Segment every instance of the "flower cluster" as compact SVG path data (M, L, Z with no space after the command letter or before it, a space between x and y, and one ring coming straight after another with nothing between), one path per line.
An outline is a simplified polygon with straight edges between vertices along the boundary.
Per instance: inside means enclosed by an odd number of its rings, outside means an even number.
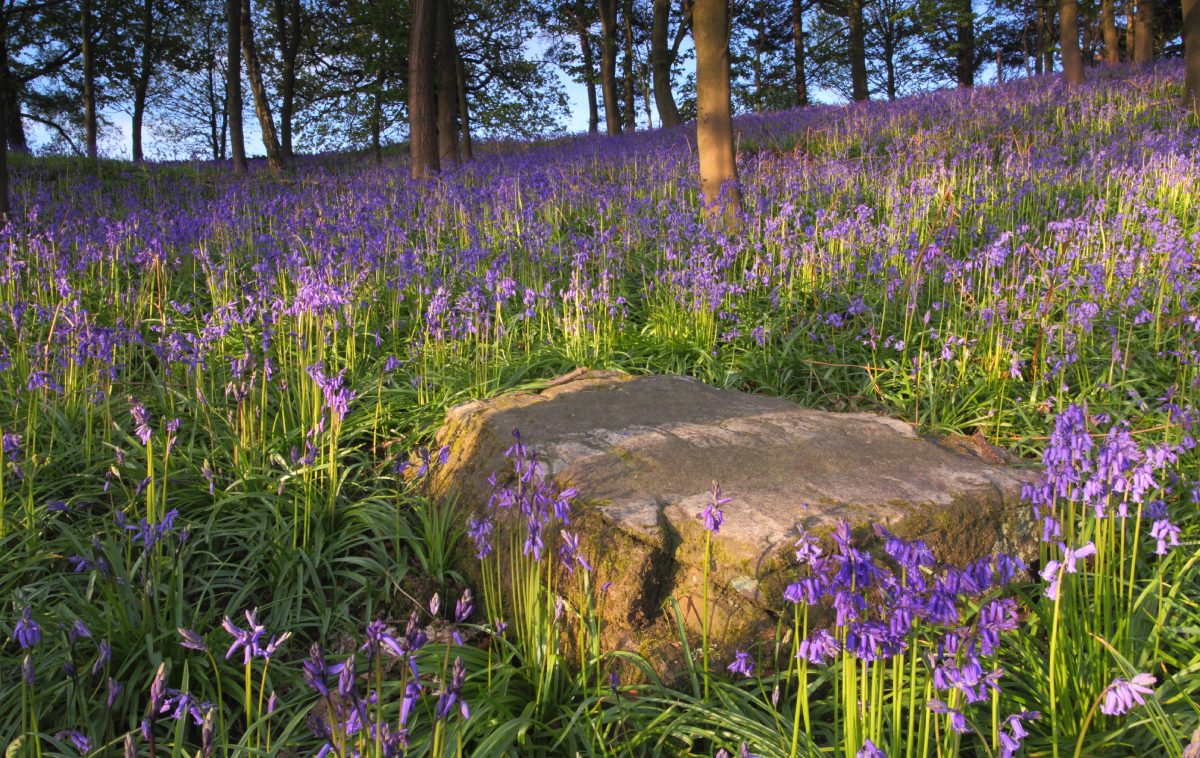
M982 557L962 568L938 565L932 551L922 540L904 540L877 523L874 534L883 542L884 561L859 545L847 522L840 521L832 535L833 551L827 554L811 535L802 534L795 547L802 575L785 589L784 598L793 604L828 607L833 616L833 627L812 629L797 644L795 656L810 665L825 666L856 661L866 664L887 661L903 655L917 655L925 661L935 690L944 694L944 699L929 700L929 710L946 716L951 728L964 733L973 730L962 709L946 703L972 704L986 702L999 690L1004 671L995 664L1004 635L1018 629L1017 601L1002 595L1005 589L1027 569L1020 559L1003 554ZM747 669L739 656L729 670L745 673ZM864 755L878 755L878 746L863 746Z
M557 489L543 476L536 452L525 447L518 430L513 429L513 443L504 454L513 466L512 480L506 480L494 471L489 478L492 491L487 504L487 513L471 520L468 526L468 533L475 543L477 555L482 559L492 552L491 537L496 524L501 520L518 524L524 536L522 547L523 554L539 562L544 552L547 530L553 525L564 527L570 525L572 499L578 494L574 488ZM579 549L577 535L564 531L560 554L564 567L571 571L576 564L589 568Z

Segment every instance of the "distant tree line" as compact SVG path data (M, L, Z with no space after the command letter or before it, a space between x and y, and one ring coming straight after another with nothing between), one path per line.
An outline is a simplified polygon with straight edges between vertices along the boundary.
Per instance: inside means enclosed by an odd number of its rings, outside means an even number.
M721 114L808 105L817 89L856 101L897 96L949 83L971 88L986 65L999 77L1042 75L1060 66L1068 83L1081 82L1087 67L1186 55L1185 103L1196 109L1200 84L1200 0L785 0L0 0L0 164L6 167L8 151L28 152L34 125L61 151L98 157L107 114L126 112L130 120L129 153L134 161L145 160L147 139L187 154L247 167L243 120L247 99L252 106L269 166L283 171L298 151L361 148L380 158L386 143L408 139L414 176L425 176L472 157L474 136L528 136L560 130L567 100L558 77L561 70L586 90L589 132L615 135L645 126L674 126L690 120L713 124L715 102Z

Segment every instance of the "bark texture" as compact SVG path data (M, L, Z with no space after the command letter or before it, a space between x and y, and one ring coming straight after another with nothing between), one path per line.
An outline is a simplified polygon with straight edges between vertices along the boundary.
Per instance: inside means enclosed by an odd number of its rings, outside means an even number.
M457 68L452 17L449 0L437 0L436 41L435 63L436 67L437 120L440 167L458 166L461 162L458 122Z
M1082 84L1084 77L1079 39L1078 6L1076 0L1059 0L1060 32L1060 41L1064 81L1070 85L1077 85Z
M280 146L284 160L289 161L294 157L293 140L293 127L298 60L304 29L304 16L300 0L274 0L272 11L279 47L281 62L279 89L280 100L279 123Z
M148 90L151 76L154 53L153 47L154 31L153 0L143 0L142 9L142 34L139 67L134 84L134 93L131 131L132 145L132 157L135 162L144 161L143 144L143 126Z
M435 56L436 52L437 0L413 0L409 61L409 88L410 164L412 178L427 178L440 170L437 130L437 105L435 79Z
M600 63L601 85L603 96L606 128L609 135L621 134L621 123L616 74L616 0L597 0L602 32L601 59Z
M1182 31L1185 59L1185 77L1183 103L1185 107L1192 109L1195 115L1200 116L1200 0L1182 0L1183 12L1183 27Z
M793 48L793 59L795 71L795 89L796 105L805 107L809 104L806 73L805 44L803 21L803 0L793 0L792 4Z
M865 101L869 99L869 95L865 51L865 33L863 0L849 0L848 8L849 18L849 52L851 71L852 99L856 101Z
M226 0L226 16L228 37L226 87L230 149L234 170L244 173L248 170L244 141L242 113L241 66L241 0Z
M242 51L248 79L251 88L256 115L258 119L269 166L273 170L278 171L283 169L284 165L283 155L273 117L254 38L250 0L241 0L241 18L240 27Z
M651 38L651 66L655 104L662 127L667 128L676 126L681 122L671 84L671 58L667 42L671 0L654 0L653 7Z
M971 0L957 0L955 10L956 81L958 86L968 88L974 86L975 62L975 17Z
M598 134L599 122L598 100L595 76L595 66L594 55L590 37L587 28L581 23L578 33L584 70L583 76L587 94L589 113L589 134Z
M1104 52L1104 61L1107 67L1119 64L1119 45L1117 32L1115 24L1115 17L1114 0L1102 0L1101 15L1101 22Z
M626 131L634 131L636 127L636 109L634 71L635 57L632 26L633 12L633 5L632 0L625 0L622 7L622 17L624 36L624 49L622 58L623 66L623 94L624 98L623 117L623 126Z
M6 8L0 5L0 225L6 224L9 220L11 213L9 190L8 151L9 146L8 129L10 103L8 94L11 83L9 71L7 46L8 36L8 21Z
M711 214L719 215L731 226L736 225L741 200L733 140L729 53L728 0L696 0L693 12L693 30L696 53L697 109L697 142L700 170L700 182L702 197Z
M1153 62L1154 56L1154 43L1155 29L1154 25L1155 5L1155 0L1138 0L1136 8L1133 61L1137 64L1147 64Z
M81 59L83 71L83 103L86 153L89 160L96 160L98 154L97 143L97 125L92 21L91 0L81 0L80 5L81 39Z
M466 88L467 84L466 66L455 45L457 93L459 121L461 133L461 152L463 161L470 161L473 157L473 144L470 125L470 114Z

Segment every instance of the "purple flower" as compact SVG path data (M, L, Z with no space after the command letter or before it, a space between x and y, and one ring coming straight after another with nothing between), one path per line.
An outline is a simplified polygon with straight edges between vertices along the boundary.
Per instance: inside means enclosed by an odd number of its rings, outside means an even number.
M949 716L951 728L956 732L961 733L970 733L972 729L965 716L961 711L951 708L943 702L939 700L929 700L926 705L932 712Z
M166 702L166 663L162 662L159 666L151 683L149 691L149 705L148 710L151 715L161 712Z
M204 640L200 635L193 631L181 627L176 630L184 640L180 644L182 648L203 652L207 652L207 646Z
M75 618L68 632L68 641L71 648L77 643L79 639L89 639L92 637L90 630L82 620Z
M840 645L837 640L828 630L822 628L815 630L805 639L800 642L796 657L817 665L823 665L828 661L836 657L840 651Z
M1024 739L1029 734L1023 725L1023 721L1040 719L1040 712L1020 712L1006 717L1005 724L1009 731L1000 733L1000 758L1012 758L1020 749Z
M1151 695L1153 691L1152 686L1156 681L1155 677L1147 673L1138 673L1129 681L1116 677L1104 692L1104 702L1101 708L1101 712L1106 715L1113 716L1125 714L1137 705L1141 705L1145 703L1144 695Z
M86 755L92 748L90 740L79 731L71 730L68 730L55 733L55 739L59 741L68 740L80 755Z
M111 655L112 651L110 643L105 639L101 639L98 645L98 649L97 656L91 668L91 672L93 676L108 665L111 660Z
M723 497L719 485L714 480L710 489L710 499L702 514L705 524L705 529L713 534L717 534L724 522L724 516L721 506L731 502L731 498Z
M422 690L418 680L413 678L408 680L401 703L399 719L401 725L406 725L413 709L421 696Z
M1096 549L1093 543L1089 541L1079 548L1071 548L1060 541L1059 546L1063 553L1062 560L1050 560L1039 574L1048 585L1044 593L1046 597L1052 600L1058 599L1063 573L1078 573L1077 560L1096 554Z
M467 533L474 543L476 548L476 555L479 560L483 560L492 552L491 535L493 527L493 522L489 519L479 519L473 518L469 520Z
M754 671L755 665L748 652L738 650L735 653L735 659L728 665L727 670L733 673L742 675L748 678L752 676Z
M130 412L134 419L135 423L135 434L144 446L148 444L152 435L152 431L149 425L150 415L145 406L131 397L130 399L131 405Z
M435 718L441 720L448 717L456 702L463 719L471 717L467 703L462 697L461 692L465 679L466 672L461 657L456 657L453 664L450 678L444 684L439 696L435 710Z
M885 752L873 743L870 739L866 739L861 749L856 754L856 758L888 758Z
M365 634L366 640L360 649L367 653L369 661L373 660L382 650L386 649L398 657L403 657L405 653L400 643L387 630L386 626L382 620L376 620L368 624Z
M26 650L36 646L40 641L40 626L33 620L31 607L27 605L22 609L21 616L14 628L13 637L21 649Z
M112 708L123 689L123 685L114 679L109 677L106 684L106 706L109 710Z
M463 592L456 605L454 618L455 622L460 624L466 621L470 616L474 608L471 590L467 587Z
M580 551L578 534L563 530L561 534L561 542L559 550L562 565L568 572L573 574L575 564L582 566L585 571L592 571L591 567Z
M1178 538L1181 530L1167 519L1159 519L1152 524L1151 535L1157 542L1155 553L1159 555L1166 555L1169 549L1167 545L1174 546L1178 546L1179 542Z
M269 652L260 646L260 641L266 632L265 627L257 622L257 609L244 611L244 615L250 628L246 630L236 627L228 616L224 617L222 625L226 632L234 638L225 656L226 661L239 649L243 649L243 665L248 665L253 656L269 657ZM276 642L272 640L271 653ZM284 640L290 633L284 635Z

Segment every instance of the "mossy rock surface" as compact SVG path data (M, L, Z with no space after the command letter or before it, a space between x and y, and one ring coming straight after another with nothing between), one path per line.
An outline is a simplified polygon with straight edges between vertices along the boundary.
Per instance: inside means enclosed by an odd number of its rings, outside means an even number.
M715 389L683 376L632 376L617 372L575 372L535 392L516 393L452 408L437 440L450 448L448 462L430 475L434 495L456 495L471 508L484 508L491 490L489 475L507 473L506 453L518 428L526 447L537 451L544 473L560 485L579 489L574 526L595 569L594 587L610 583L600 603L607 645L649 654L664 671L671 670L670 620L663 610L674 598L692 632L700 627L705 532L702 517L714 480L732 501L724 506L725 524L713 539L709 605L713 645L727 652L773 630L783 589L794 577L792 547L800 530L827 535L842 518L859 528L878 521L900 536L925 539L941 561L959 565L989 553L1008 552L1029 557L1035 546L1032 516L1020 497L1022 484L1038 475L1034 468L1016 466L1002 454L974 440L924 438L904 422L871 414L815 412L783 399Z

